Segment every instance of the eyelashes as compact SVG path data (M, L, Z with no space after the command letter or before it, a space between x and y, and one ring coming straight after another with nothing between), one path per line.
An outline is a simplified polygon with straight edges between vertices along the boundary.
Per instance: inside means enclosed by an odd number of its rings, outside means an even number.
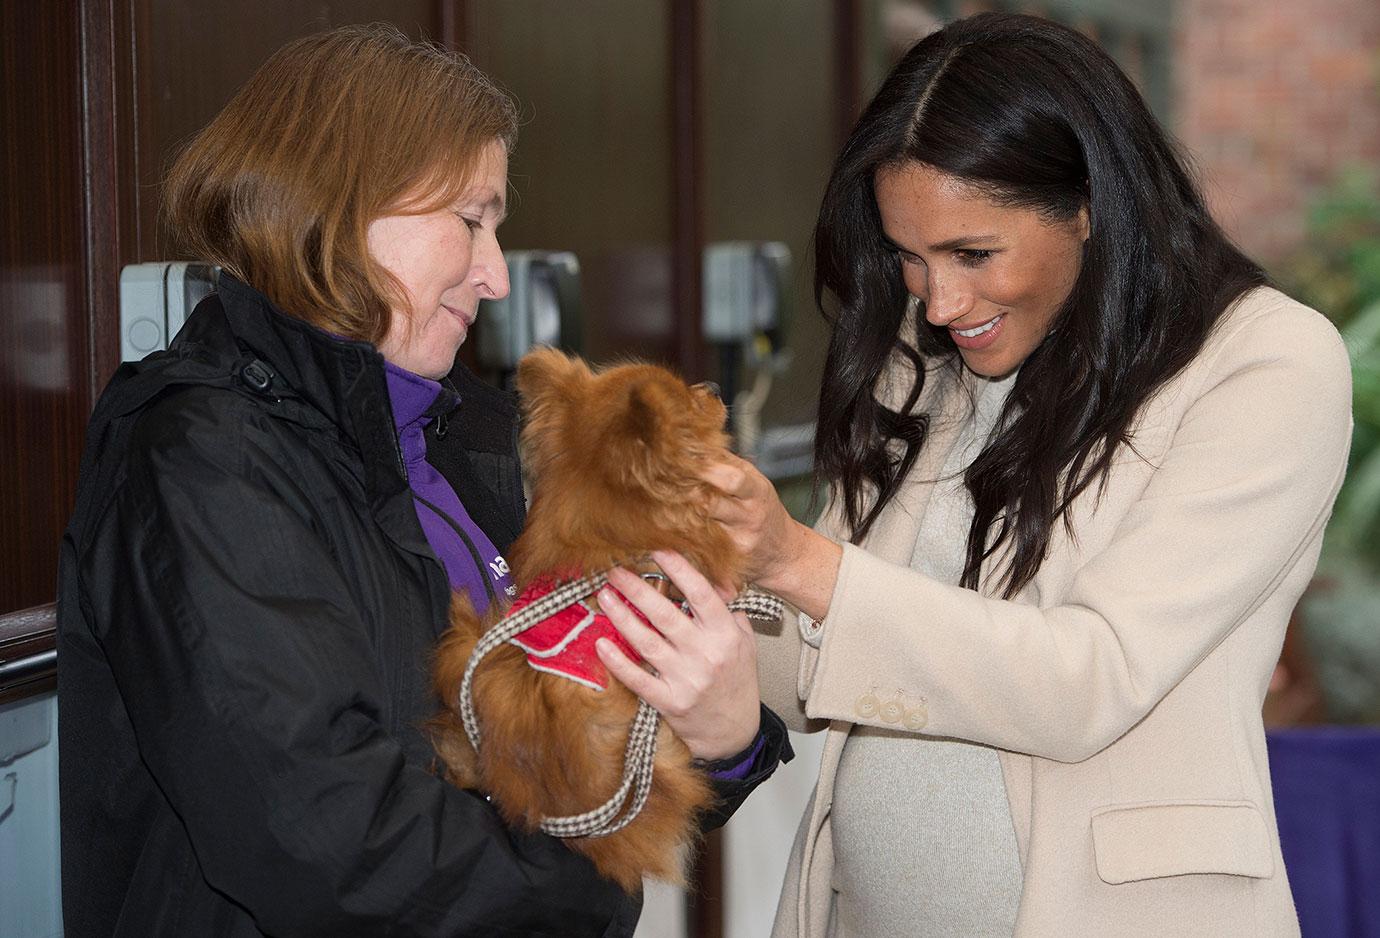
M470 216L459 210L452 210L452 214L461 221L472 234L478 232L483 226L483 219Z
M960 263L968 267L976 267L980 266L990 259L994 252L990 250L982 249L959 249L954 252Z
M956 249L952 253L961 265L972 268L980 267L989 261L996 252L989 249ZM925 261L918 256L893 246L890 249L903 264L925 266Z

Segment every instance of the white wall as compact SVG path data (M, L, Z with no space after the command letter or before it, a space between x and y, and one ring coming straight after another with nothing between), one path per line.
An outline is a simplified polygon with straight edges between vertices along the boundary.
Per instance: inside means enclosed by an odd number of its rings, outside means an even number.
M756 789L725 827L725 938L762 938L770 934L789 853L800 818L813 790L819 767L824 733L806 735L790 733L796 755L793 761L778 768L772 778Z
M796 757L791 763L779 767L770 779L755 790L724 828L725 908L724 938L763 938L770 934L788 857L800 818L812 792L817 777L824 734L790 734ZM677 888L649 880L644 907L634 938L687 938L684 892Z

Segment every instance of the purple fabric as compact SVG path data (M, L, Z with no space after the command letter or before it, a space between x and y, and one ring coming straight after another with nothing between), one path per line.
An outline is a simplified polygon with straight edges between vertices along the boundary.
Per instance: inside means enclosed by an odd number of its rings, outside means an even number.
M1319 726L1271 730L1267 735L1269 763L1282 852L1304 938L1365 938L1380 935L1380 891L1375 884L1380 865L1380 729L1368 726Z
M516 591L506 562L492 542L472 520L449 483L426 459L425 429L434 418L427 413L443 392L454 400L459 400L438 383L385 362L387 385L408 479L420 524L428 542L445 569L452 588L466 593L480 615L491 605L485 583L490 583L496 596L510 601ZM477 562L465 537L479 554ZM447 518L440 515L422 500L442 511ZM456 525L464 532L465 538L456 532Z
M753 767L764 748L766 739L760 730L755 743L746 758L731 768L710 773L710 777L718 780L725 781L741 780L749 775Z

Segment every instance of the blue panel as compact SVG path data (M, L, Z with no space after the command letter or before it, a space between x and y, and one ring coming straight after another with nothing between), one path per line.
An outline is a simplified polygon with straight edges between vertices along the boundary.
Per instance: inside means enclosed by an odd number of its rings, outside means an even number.
M0 871L0 936L7 938L60 938L62 931L60 907L57 764L56 695L52 693L0 706L0 733L33 735L29 732L35 720L46 721L46 741L37 747L0 765ZM16 748L29 750L28 744Z
M1301 728L1271 731L1268 736L1269 757L1281 846L1304 938L1372 938L1380 933L1380 889L1376 888L1380 859L1380 739L1380 731L1372 727L1337 727Z

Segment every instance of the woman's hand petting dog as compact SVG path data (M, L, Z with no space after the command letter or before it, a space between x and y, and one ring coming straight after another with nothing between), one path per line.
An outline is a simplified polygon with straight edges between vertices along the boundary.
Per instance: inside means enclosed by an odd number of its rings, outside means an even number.
M825 619L843 552L839 545L791 517L772 484L753 464L735 455L725 454L722 460L707 467L700 477L719 493L709 501L709 516L720 524L746 560L744 571L749 580L793 604L796 608L817 619Z
M677 552L653 552L652 557L686 599L692 614L688 615L635 574L619 567L610 572L609 582L655 626L655 631L639 619L612 589L605 588L597 595L601 608L637 652L655 669L655 674L634 663L609 640L601 638L595 646L600 660L626 687L655 707L696 758L710 761L728 757L746 748L758 733L760 717L754 634L745 615L728 611L725 600L733 597L732 589L715 587Z
M798 524L790 517L771 482L750 462L732 454L724 454L721 461L706 467L700 477L720 493L709 502L709 516L721 523L746 560L744 572L750 581L759 582L770 578L798 535Z

